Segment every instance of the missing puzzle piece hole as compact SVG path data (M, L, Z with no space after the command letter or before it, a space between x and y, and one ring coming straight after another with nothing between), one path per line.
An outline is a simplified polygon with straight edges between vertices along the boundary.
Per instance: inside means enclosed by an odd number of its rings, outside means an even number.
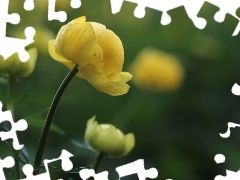
M194 19L193 23L194 23L195 26L199 29L204 29L206 27L207 21L203 18L199 18L201 17Z
M19 24L20 20L20 18L19 14L15 13L13 13L8 16L9 18L9 22L12 24Z
M134 16L137 18L143 18L145 15L146 14L145 7L143 6L138 5L135 9L134 12Z
M26 27L24 31L25 37L27 37L29 40L29 42L34 42L34 39L33 39L36 33L36 30L34 28L29 26L30 27ZM20 51L22 52L18 52L19 59L23 62L25 62L29 60L30 58L30 56L28 52L26 51Z
M115 14L119 12L120 12L123 2L123 0L110 0L111 4L112 13Z
M167 25L171 23L171 18L168 13L167 15L167 12L163 12L160 22L162 25Z
M225 19L225 14L223 12L219 11L214 15L214 18L217 22L222 23Z

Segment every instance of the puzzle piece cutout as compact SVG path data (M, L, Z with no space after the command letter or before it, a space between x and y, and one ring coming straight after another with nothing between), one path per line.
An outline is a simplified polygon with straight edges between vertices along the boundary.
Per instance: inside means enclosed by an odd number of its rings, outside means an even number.
M2 160L0 157L0 179L2 180L6 180L4 173L3 168L10 168L14 166L15 165L15 161L14 161L13 157L9 156L5 158Z
M48 20L50 21L55 20L59 20L61 22L65 22L67 19L67 13L64 11L60 11L56 12L55 9L56 0L48 0ZM80 8L81 6L81 0L71 0L70 5L71 7L77 9L75 8Z
M240 19L237 15L236 12L237 10L240 6L240 1L238 0L225 1L213 0L209 1L209 2L219 7L220 8L218 12L214 15L214 19L218 22L220 23L224 21L226 17L227 14L229 14L236 18L239 22ZM233 36L235 36L239 33L240 29L240 23L238 23L238 24L235 29L233 33Z
M24 5L24 9L28 11L30 11L34 9L35 5L34 4L34 0L25 0Z
M137 174L139 180L146 180L146 178L154 179L158 177L158 172L156 168L151 168L146 170L144 166L144 161L142 158L131 163L126 164L116 168L117 173L118 171L119 176L119 180L120 180L121 176L122 177L128 176L133 174Z
M26 27L24 31L26 39L21 39L9 37L6 37L6 27L7 23L16 24L20 23L20 17L18 13L8 14L8 12L9 0L1 0L0 3L0 51L0 55L2 55L5 60L12 55L17 52L19 56L19 59L23 62L25 62L31 57L25 49L25 47L34 42L35 29L32 27Z
M213 179L216 180L239 180L240 178L240 170L236 172L228 170L226 170L226 176L218 175ZM217 154L214 159L215 159L216 164L217 163L221 163L225 162L225 156L221 154Z
M230 137L230 132L231 134L230 128L240 127L240 124L232 123L233 122L228 122L228 128L226 133L221 133L223 134L219 133L222 138L226 138Z
M226 176L218 175L213 179L216 180L239 180L240 178L240 170L239 170L236 172L228 170L226 170ZM240 127L240 125L235 123L229 122L227 123L228 127L227 132L223 134L219 133L222 138L229 138L230 136L230 132L231 134L230 128ZM226 159L224 155L222 154L216 154L214 158L214 159L217 164L222 163L224 163ZM239 87L236 83L235 83L233 87L232 86L232 91L233 93L233 88L237 88L238 91Z
M100 172L102 173L95 174L95 170L91 169L82 169L79 173L79 174L82 179L82 180L86 180L91 177L95 178L93 179L96 180L108 180L108 172L106 171Z
M188 16L192 21L197 28L201 29L205 28L205 27L207 23L206 19L203 18L198 16L198 13L202 7L205 2L208 2L220 8L219 9L219 10L214 16L215 21L219 22L223 22L225 19L226 14L230 14L239 21L240 19L236 14L236 10L240 7L240 1L238 0L229 1L209 0L208 1L204 0L193 1L185 0L163 0L159 1L155 0L147 0L149 1L141 0L110 0L113 15L119 12L120 12L123 2L126 1L137 4L137 6L134 12L135 17L139 18L143 18L145 15L145 8L147 7L154 10L162 11L162 16L160 22L163 25L167 25L171 23L171 18L169 14L168 15L168 11L172 10L181 6L184 6ZM240 23L238 23L233 33L233 36L236 36L240 30Z
M231 88L232 94L233 94L237 96L240 96L240 86L236 83L235 83L232 88L232 90Z
M197 15L193 13L199 11L201 6L203 3L202 1L198 1L178 0L160 0L162 1L150 0L146 1L144 0L125 0L129 2L135 3L138 5L137 6L134 11L134 13L135 17L139 18L143 18L144 17L146 12L145 9L147 7L154 10L162 11L162 16L160 22L163 25L167 25L171 23L171 18L167 11L169 11L178 7L183 6L184 6L188 14L188 15L195 25L197 27L201 29L205 27L206 22L201 18L196 16ZM123 0L115 1L117 0L111 0L112 13L114 14L118 13L121 9L123 2Z
M239 23L239 21L234 13L228 13L222 14L222 12L220 8L218 6L208 2L205 2L203 5L201 10L199 11L198 16L202 17L202 18L206 19L207 23L206 27L204 30L212 31L216 32L215 35L219 35L222 36L222 34L226 34L227 35L230 33L234 32ZM216 30L216 29L218 30L217 33ZM221 14L220 16L218 15Z
M214 180L239 180L240 178L240 170L236 172L228 170L226 170L226 176L219 175L214 178Z
M0 102L0 123L5 122L3 121L7 121L11 124L11 128L8 132L0 131L0 137L2 141L9 140L7 139L12 139L13 141L13 147L15 150L19 150L22 149L24 145L20 145L19 142L16 132L17 131L23 131L27 129L28 125L26 121L27 120L22 119L16 122L13 121L13 118L10 110L4 112L1 110L3 105L2 106L2 102Z
M50 174L48 166L49 163L55 162L61 160L61 167L65 172L71 170L73 168L73 164L71 160L69 159L74 155L68 152L68 151L63 149L60 156L57 158L49 160L46 159L42 162L44 162L44 166L46 171L47 172L36 175L33 175L34 168L33 167L31 164L28 164L24 165L22 169L24 174L26 175L26 178L20 180L51 180L50 178Z

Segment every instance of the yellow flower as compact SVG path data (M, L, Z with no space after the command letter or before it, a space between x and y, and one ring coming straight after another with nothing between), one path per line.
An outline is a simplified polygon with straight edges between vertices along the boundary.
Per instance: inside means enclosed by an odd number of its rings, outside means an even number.
M130 134L125 135L118 129L114 126L110 124L100 124L99 125L97 121L95 121L95 117L93 117L87 121L87 127L85 133L85 139L93 148L97 150L105 153L112 157L119 157L127 155L133 148L135 144L135 137L133 133L128 133Z
M36 48L32 48L28 50L28 52L30 56L29 60L25 62L21 62L19 58L17 53L14 54L7 59L5 61L3 57L0 57L0 73L5 74L3 75L7 76L9 75L9 71L15 75L16 77L20 77L21 78L29 76L33 71L35 68L35 66L37 58L37 50Z
M183 68L178 60L173 56L163 51L154 49L146 48L139 53L136 58L133 62L131 66L130 71L133 75L133 82L140 87L143 88L156 92L159 91L173 90L178 88L182 83L184 76L184 72Z
M61 28L57 35L56 39L49 42L49 52L52 58L67 66L70 70L77 64L79 65L79 71L77 75L78 77L86 79L93 87L102 92L110 94L115 96L124 94L128 92L130 86L125 83L130 80L132 76L129 72L121 72L124 60L124 52L121 40L119 38L115 33L108 29L103 25L98 23L92 22L84 22L86 21L85 17L81 17L76 19L61 27Z

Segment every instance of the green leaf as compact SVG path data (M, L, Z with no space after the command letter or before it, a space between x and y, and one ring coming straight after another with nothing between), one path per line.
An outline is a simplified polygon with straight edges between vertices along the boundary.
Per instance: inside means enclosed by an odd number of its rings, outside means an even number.
M25 89L21 88L22 89L18 88L18 92L16 93L15 94L14 99L14 103L17 103L25 99L26 99L29 94L34 92L35 89L31 88L23 88Z
M24 146L20 151L20 152L28 164L30 163L30 158L26 148Z
M44 125L45 122L43 118L42 119L43 115L45 116L49 108L50 107L46 107L41 110L24 118L28 123L29 126L32 127L33 127L41 129ZM53 123L52 122L50 129L52 131L57 133L61 135L65 135L65 133L63 129L62 129L58 126Z
M22 163L23 164L28 164L30 163L29 158L29 156L27 150L23 147L21 150L17 151L13 148L12 143L7 142L9 141L4 141L8 147L9 147L12 152L14 159L15 159ZM19 152L21 153L24 158L24 160L20 157Z
M24 118L30 120L35 119L39 119L46 115L49 108L50 107L46 107L37 112L26 117Z
M71 140L72 143L78 147L83 149L92 151L92 152L96 153L97 151L91 147L88 143L83 142L79 142L75 140Z

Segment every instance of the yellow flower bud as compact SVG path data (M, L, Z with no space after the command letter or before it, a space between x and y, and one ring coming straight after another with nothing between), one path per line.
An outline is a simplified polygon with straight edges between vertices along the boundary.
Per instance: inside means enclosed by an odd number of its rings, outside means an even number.
M163 51L154 49L146 48L139 53L136 58L133 62L131 66L130 71L133 75L134 76L133 81L136 85L142 88L149 90L153 92L170 90L174 90L178 88L182 83L184 76L184 70L182 66L178 60L173 56Z
M93 87L102 92L110 94L115 96L124 94L128 92L130 86L125 83L130 80L132 76L129 72L121 72L124 60L124 52L123 48L122 43L118 36L110 30L103 25L98 23L92 22L84 22L86 21L85 17L81 17L76 19L61 27L61 28L57 35L56 39L49 42L49 52L52 58L67 66L71 70L77 63L79 71L77 75L78 77L86 79Z
M21 62L19 58L17 53L14 54L7 59L5 61L4 58L0 56L0 73L1 73L6 76L7 76L9 75L9 71L15 75L16 77L20 77L21 78L29 76L33 71L35 68L35 66L37 58L37 50L36 48L32 48L27 51L28 52L30 56L29 60L25 62Z
M126 155L132 150L135 145L135 137L133 133L128 133L130 134L125 135L118 129L114 126L110 124L100 124L99 125L97 121L95 121L95 117L93 117L87 121L87 127L85 133L85 140L95 149L99 151L103 152L107 154L111 157L121 157Z

